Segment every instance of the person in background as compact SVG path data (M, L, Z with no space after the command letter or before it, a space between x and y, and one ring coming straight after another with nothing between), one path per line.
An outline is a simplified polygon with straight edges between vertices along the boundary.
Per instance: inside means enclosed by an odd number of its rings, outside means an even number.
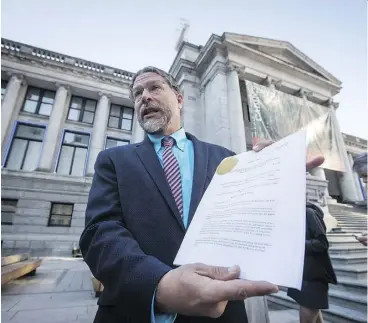
M366 184L367 184L367 152L365 152L360 154L354 158L353 166L353 170L357 173L359 177L361 177L363 182Z
M301 291L289 287L287 295L295 300L300 306L299 314L300 316L300 323L323 323L323 319L321 309L328 309L329 305L328 300L328 295L329 283L337 284L337 280L328 252L329 245L326 234L326 227L323 220L323 211L317 206L311 203L307 203L306 214L306 231L305 254L303 277L303 281Z
M365 184L367 184L367 152L360 154L354 158L353 166L353 170L355 171ZM365 246L367 246L367 237L368 239L367 233L365 233L360 236L355 236L357 240Z

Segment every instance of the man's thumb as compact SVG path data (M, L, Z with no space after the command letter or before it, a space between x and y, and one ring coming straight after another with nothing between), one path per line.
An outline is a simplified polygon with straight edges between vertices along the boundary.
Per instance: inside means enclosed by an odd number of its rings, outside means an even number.
M196 264L196 267L195 272L200 275L208 277L213 279L225 281L239 278L240 273L240 269L239 266L228 267L214 266L210 266L202 264Z

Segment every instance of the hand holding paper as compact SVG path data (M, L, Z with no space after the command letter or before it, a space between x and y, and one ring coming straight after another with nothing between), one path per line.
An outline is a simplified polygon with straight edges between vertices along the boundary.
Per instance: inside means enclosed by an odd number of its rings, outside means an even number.
M231 268L209 266L197 263L195 264L185 265L170 271L160 280L156 294L156 305L162 312L171 313L177 313L189 316L203 316L216 318L222 315L229 300L243 300L249 297L268 295L278 291L278 287L267 282L252 282L238 279L241 270L236 266Z
M199 262L215 266L230 266L235 263L241 267L241 278L256 281L268 281L275 284L299 289L301 287L304 259L305 233L306 183L305 169L306 151L306 133L302 131L289 136L257 153L247 152L225 159L220 165L200 203L175 260L174 264L181 265Z

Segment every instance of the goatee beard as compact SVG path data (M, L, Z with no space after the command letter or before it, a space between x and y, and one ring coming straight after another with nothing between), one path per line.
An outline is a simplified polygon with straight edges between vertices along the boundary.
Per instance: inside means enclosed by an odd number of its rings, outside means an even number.
M166 118L163 116L162 116L158 119L154 118L146 120L139 120L139 123L141 127L142 127L144 131L150 134L154 134L162 132L166 129L168 122L167 118Z

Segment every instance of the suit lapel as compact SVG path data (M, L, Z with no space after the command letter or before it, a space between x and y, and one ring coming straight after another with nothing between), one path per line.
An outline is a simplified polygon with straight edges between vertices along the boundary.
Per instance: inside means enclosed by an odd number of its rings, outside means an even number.
M192 189L191 200L188 219L188 227L192 219L202 197L204 192L205 186L205 182L207 177L208 161L208 146L189 133L187 133L188 138L192 141L194 150L194 163L193 182Z
M139 157L145 168L152 178L161 194L169 206L172 212L171 212L174 217L184 232L185 230L184 225L173 197L168 184L162 167L157 156L153 146L151 142L147 137L145 140L136 146L136 151Z

